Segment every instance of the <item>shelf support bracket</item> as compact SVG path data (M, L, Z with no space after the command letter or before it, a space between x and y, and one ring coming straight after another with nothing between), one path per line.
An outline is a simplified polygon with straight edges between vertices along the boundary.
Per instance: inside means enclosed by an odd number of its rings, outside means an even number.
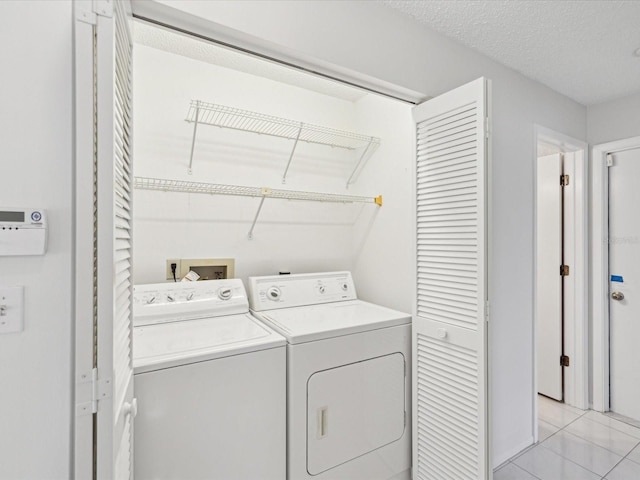
M199 117L199 101L197 101L196 104L196 110L194 126L191 148L190 159L189 163L188 174L191 175L192 173L192 168L194 151L196 136L197 129Z
M368 143L355 166L351 174L346 183L346 189L352 184L352 181L356 173L365 159L374 141L374 137L371 137Z
M288 162L283 175L282 182L284 185L286 182L286 177L289 169L296 149L304 124L301 121L298 131L297 135L295 139L293 147L289 157Z
M265 199L270 193L270 189L266 188L261 188L262 196L259 205L248 234L248 239L251 240L253 239L253 232L259 216L264 203Z

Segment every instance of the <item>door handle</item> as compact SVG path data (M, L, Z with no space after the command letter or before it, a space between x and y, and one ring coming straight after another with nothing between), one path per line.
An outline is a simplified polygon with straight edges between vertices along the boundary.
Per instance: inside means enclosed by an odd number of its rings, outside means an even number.
M137 400L138 399L134 398L131 403L125 401L122 408L125 416L130 415L131 415L131 419L132 418L136 417L138 411Z
M328 408L327 406L317 409L317 438L321 439L327 436L328 432Z
M618 292L616 291L611 294L612 299L619 301L623 300L624 299L624 295L622 292Z

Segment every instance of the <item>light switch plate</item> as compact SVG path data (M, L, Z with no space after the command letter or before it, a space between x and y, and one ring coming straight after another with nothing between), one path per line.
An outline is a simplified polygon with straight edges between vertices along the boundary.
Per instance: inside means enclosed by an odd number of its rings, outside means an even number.
M0 334L15 333L23 331L24 303L24 286L15 286L13 287L0 287Z

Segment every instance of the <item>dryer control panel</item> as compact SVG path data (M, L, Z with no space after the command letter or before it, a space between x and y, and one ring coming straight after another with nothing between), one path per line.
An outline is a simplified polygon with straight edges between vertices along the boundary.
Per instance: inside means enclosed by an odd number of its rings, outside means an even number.
M350 271L338 272L286 275L279 275L249 278L249 299L252 310L257 311L330 303L357 299L354 283Z
M134 286L133 299L133 318L135 326L228 315L248 313L248 302L244 285L240 279L225 279L193 282L180 282L138 285Z

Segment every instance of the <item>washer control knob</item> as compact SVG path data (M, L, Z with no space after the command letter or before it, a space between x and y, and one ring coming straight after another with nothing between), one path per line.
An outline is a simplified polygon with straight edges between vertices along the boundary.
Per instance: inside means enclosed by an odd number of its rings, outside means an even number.
M167 300L170 302L174 302L175 300L175 298L173 296L169 295L167 295Z
M267 298L272 301L276 301L280 299L281 293L280 289L278 287L274 286L270 287L267 291Z
M229 300L232 296L232 289L228 287L223 287L219 289L217 293L219 298L224 301Z
M157 297L153 296L151 298L147 300L147 304L153 304L155 302L156 298Z
M341 287L343 291L347 291L348 289L348 285L347 283L343 283L341 286Z
M324 285L320 285L318 289L318 290L320 294L324 294L326 290L325 286Z

